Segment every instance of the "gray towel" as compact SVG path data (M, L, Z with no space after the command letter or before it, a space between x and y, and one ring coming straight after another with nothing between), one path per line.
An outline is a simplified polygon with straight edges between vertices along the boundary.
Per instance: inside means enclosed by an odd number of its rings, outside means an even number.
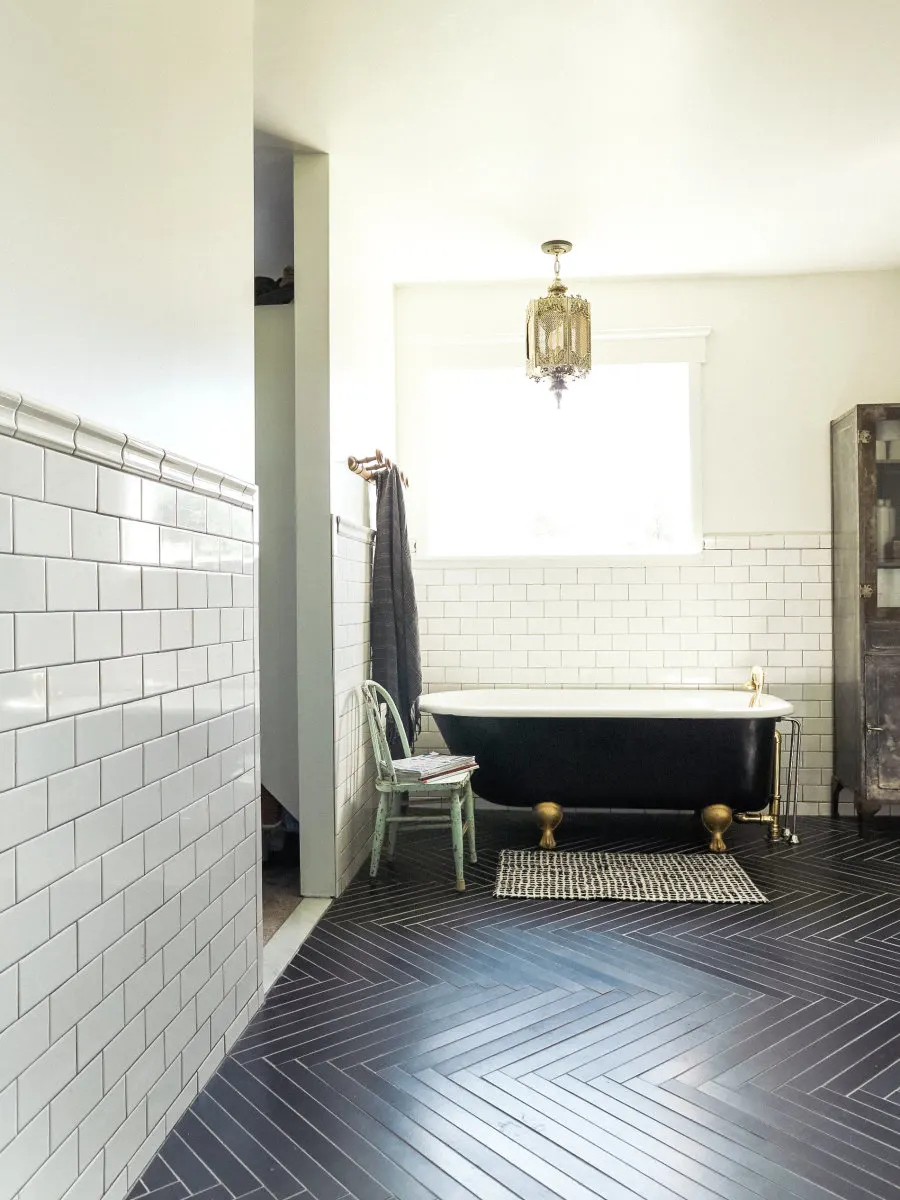
M377 497L375 542L372 578L371 622L372 678L390 692L397 705L410 745L414 744L419 725L418 706L422 682L417 609L402 484L397 466L376 476ZM390 740L392 754L397 757L400 751L399 737L394 733Z

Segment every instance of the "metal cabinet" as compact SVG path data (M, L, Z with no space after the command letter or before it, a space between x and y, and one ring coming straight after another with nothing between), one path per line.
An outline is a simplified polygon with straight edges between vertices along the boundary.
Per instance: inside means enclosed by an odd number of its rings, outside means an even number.
M833 606L834 612L835 763L832 795L834 813L841 787L853 789L860 820L874 814L884 802L900 801L900 405L859 405L832 423Z

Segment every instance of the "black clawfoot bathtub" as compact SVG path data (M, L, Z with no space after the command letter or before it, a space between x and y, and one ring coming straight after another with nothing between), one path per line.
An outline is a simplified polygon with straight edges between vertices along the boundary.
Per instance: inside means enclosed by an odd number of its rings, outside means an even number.
M791 704L767 694L756 697L754 707L747 692L659 689L487 689L429 694L421 698L421 710L432 715L451 752L473 754L480 765L474 785L482 798L499 805L535 808L543 830L542 846L550 848L564 808L605 807L699 811L712 837L710 849L725 850L722 836L735 813L756 813L770 805L772 790L776 722L793 711Z

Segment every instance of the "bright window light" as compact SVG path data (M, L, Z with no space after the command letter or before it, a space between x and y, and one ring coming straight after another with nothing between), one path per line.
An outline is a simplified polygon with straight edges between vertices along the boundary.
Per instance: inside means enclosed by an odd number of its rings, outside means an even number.
M686 362L595 366L588 378L571 384L558 411L549 390L526 379L520 369L433 369L426 374L423 409L425 468L420 474L426 493L418 550L432 557L681 554L699 549L699 515L696 511L690 367Z

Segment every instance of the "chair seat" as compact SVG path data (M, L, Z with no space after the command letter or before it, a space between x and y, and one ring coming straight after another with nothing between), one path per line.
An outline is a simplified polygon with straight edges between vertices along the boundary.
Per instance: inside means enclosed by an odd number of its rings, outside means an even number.
M467 782L473 772L469 770L452 773L433 780L414 782L406 782L383 780L376 781L377 790L387 792L404 792L411 795L430 794L434 795L444 790L451 790Z

